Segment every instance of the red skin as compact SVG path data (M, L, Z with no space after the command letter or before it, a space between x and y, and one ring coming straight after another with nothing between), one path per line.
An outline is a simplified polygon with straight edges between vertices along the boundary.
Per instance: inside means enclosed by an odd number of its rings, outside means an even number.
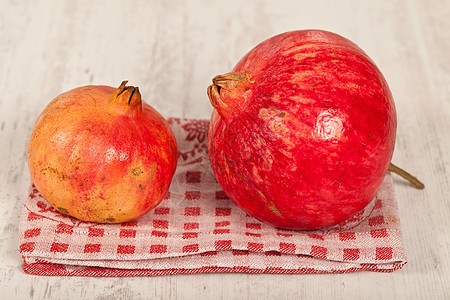
M215 109L212 115L209 134L209 154L214 172L220 185L234 203L256 219L280 228L299 230L312 230L332 226L352 216L362 209L372 200L382 183L393 155L396 133L396 112L391 93L383 76L370 58L352 42L338 35L329 32L314 30L304 30L285 33L266 40L245 55L232 71L245 73L247 77L236 85L222 84L210 97Z
M104 86L84 86L60 95L50 103L38 118L28 144L27 153L29 168L33 182L44 198L59 211L81 220L102 223L120 223L133 220L141 216L160 203L168 189L175 170L178 155L175 138L166 120L155 110L141 100L138 90L128 86L119 96L120 89Z

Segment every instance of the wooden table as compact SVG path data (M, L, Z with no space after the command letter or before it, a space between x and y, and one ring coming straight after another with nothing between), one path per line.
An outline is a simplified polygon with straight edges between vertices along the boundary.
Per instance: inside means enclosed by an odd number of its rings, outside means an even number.
M0 294L2 299L300 299L450 299L450 185L450 2L445 0L361 1L205 1L14 1L0 0L0 138L2 145L0 151ZM396 102L399 126L394 162L421 178L427 187L420 192L398 178L394 181L408 261L404 268L391 274L364 272L348 274L320 275L277 275L213 274L120 278L45 277L25 275L21 268L22 261L18 251L18 231L19 217L30 180L25 157L26 144L36 117L49 101L61 92L87 84L117 85L124 79L139 87L145 99L165 116L196 118L209 118L212 110L205 91L214 75L227 73L245 53L262 40L281 32L307 28L318 28L333 31L352 39L373 58L388 80Z

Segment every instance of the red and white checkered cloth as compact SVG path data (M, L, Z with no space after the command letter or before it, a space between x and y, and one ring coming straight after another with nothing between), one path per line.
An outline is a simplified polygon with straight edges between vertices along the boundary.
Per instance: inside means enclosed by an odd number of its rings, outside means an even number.
M122 224L98 224L79 221L56 212L41 196L33 185L25 202L20 223L20 252L24 260L23 269L26 273L41 275L112 276L132 276L214 272L281 273L341 273L367 270L371 271L390 272L401 268L406 263L396 202L394 196L391 176L387 175L381 188L374 200L362 211L352 218L335 227L324 230L297 232L277 229L262 223L249 216L231 202L216 181L207 156L207 140L208 120L168 119L177 139L180 156L177 169L168 194L159 206L137 220Z

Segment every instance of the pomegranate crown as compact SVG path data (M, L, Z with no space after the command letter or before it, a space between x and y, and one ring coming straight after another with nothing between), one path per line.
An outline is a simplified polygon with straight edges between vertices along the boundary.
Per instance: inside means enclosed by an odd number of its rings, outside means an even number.
M143 109L142 108L142 101L140 92L138 87L130 86L126 86L126 85L128 81L122 81L122 82L119 87L115 90L112 96L114 102L121 106L125 106L129 108L135 108L139 110Z

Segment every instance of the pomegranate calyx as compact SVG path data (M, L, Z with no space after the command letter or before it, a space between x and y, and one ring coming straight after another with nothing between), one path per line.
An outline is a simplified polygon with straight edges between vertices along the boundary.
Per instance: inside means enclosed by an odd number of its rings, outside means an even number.
M117 104L122 107L133 108L138 110L142 110L142 101L140 92L138 87L130 86L126 86L128 81L123 81L120 85L114 92L112 96L113 102Z
M214 85L227 90L232 90L236 88L240 85L250 82L250 78L251 76L247 73L243 71L241 72L233 72L222 75L215 76L212 80Z
M235 116L246 107L251 91L251 85L254 83L251 79L251 75L243 71L239 72L233 72L222 75L215 76L212 80L213 84L208 87L207 92L209 98L212 106L216 109L221 116L225 118L230 118Z

